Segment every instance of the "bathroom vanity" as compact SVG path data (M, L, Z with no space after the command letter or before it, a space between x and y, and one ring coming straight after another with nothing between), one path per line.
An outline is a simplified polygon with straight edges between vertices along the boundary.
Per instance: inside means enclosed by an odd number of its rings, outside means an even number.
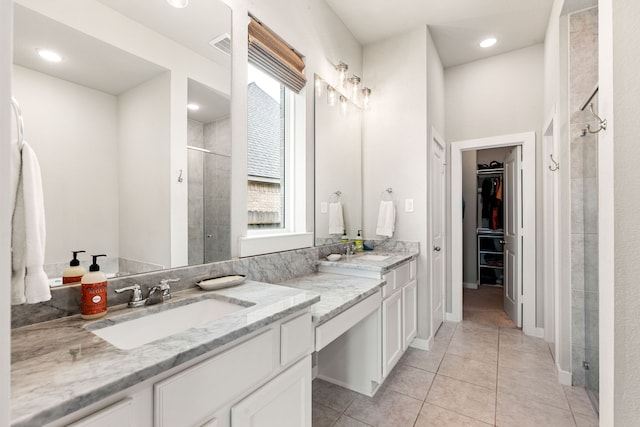
M133 426L137 427L202 426L251 426L262 420L278 420L278 426L311 426L311 354L313 346L310 306L319 300L318 294L269 284L247 281L244 285L215 292L216 298L250 305L244 309L179 333L124 351L95 336L77 315L16 329L13 334L12 393L12 426ZM182 298L202 298L212 294L194 289L175 294L176 304ZM108 316L114 320L127 311L144 309L115 308Z

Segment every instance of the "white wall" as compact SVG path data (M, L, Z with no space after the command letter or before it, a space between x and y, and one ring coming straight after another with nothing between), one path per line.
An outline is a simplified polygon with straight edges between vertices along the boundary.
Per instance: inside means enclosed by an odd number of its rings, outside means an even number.
M631 426L637 424L640 411L640 360L637 356L640 352L640 321L638 317L638 308L640 304L640 289L637 284L640 273L640 225L637 214L640 208L640 198L630 196L630 185L637 189L637 184L640 180L640 145L638 141L638 113L640 109L640 76L637 71L640 64L640 53L637 48L640 38L637 23L640 16L640 3L634 0L618 0L612 2L612 20L613 50L610 54L613 59L613 111L604 110L608 119L613 118L613 127L602 133L614 132L615 144L611 134L600 138L600 147L608 145L607 151L613 148L613 209L606 207L607 213L613 211L615 228L602 230L599 235L613 231L614 253L606 256L616 262L611 266L614 273L614 312L600 311L601 315L614 316L615 321L614 342L614 404L613 410L615 426ZM611 282L601 282L600 289L611 288ZM609 72L600 78L611 77ZM610 334L612 330L604 330L604 334ZM607 369L603 375L611 374ZM611 180L605 185L610 188ZM601 97L601 106L604 101Z
M540 145L543 122L543 83L544 45L538 44L523 49L445 69L445 82L446 100L445 104L446 124L446 136L448 142L532 131L536 132L536 147ZM542 285L538 282L536 295L537 305L537 320L543 319ZM447 311L451 310L451 282L447 287ZM537 159L524 159L534 165L538 163ZM541 210L541 204L537 198L537 210Z
M171 73L168 71L118 96L119 141L120 145L119 163L120 225L120 257L171 267L170 229L171 225L171 203L169 183L170 147L170 98ZM146 242L142 247L140 241Z
M419 242L421 251L418 261L418 338L430 338L430 314L427 281L427 163L428 128L426 122L427 111L427 27L420 27L408 32L365 47L363 57L364 75L373 92L371 108L363 117L363 196L364 238L380 238L375 232L381 193L388 187L392 188L397 211L394 239ZM404 199L414 199L414 212L408 213L404 211Z
M10 148L12 143L10 123L14 123L14 119L9 102L0 102L0 109L0 269L0 281L6 284L10 282L11 277L10 260L10 221L11 217L10 206ZM10 306L10 286L1 286L0 291L0 425L10 425L10 359L11 355L10 334ZM0 100L10 100L11 89L13 14L13 4L11 0L0 0L0 77Z
M13 66L13 92L19 101L25 118L25 138L37 154L41 168L47 227L46 251L45 264L68 262L72 257L71 250L86 250L88 254L105 253L114 258L118 258L118 154L117 129L118 123L117 100L114 96L19 66Z

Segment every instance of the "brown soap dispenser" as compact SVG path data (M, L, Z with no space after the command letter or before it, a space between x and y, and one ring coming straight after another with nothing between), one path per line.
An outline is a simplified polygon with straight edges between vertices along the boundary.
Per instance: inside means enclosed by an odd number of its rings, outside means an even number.
M81 315L83 319L92 320L104 316L107 312L107 278L105 274L100 271L100 267L97 263L97 258L107 256L104 254L99 255L92 255L93 260L88 273L84 275L81 281Z
M77 258L77 253L83 253L86 251L82 250L83 251L72 251L73 255L73 258L70 262L69 266L64 271L62 275L62 283L64 284L79 283L86 272L84 268L80 264L79 260Z

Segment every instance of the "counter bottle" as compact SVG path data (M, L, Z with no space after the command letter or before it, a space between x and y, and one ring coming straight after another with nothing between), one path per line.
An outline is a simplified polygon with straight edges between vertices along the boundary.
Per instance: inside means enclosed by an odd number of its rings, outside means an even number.
M357 235L355 241L355 248L356 252L359 252L363 251L364 247L364 242L363 238L361 234L362 230L358 230Z
M79 261L77 258L77 253L83 253L86 251L82 250L83 251L72 251L73 255L73 258L70 262L69 266L63 271L62 278L62 283L65 284L75 283L79 283L86 272L86 270L81 266Z
M83 319L89 320L98 318L104 316L107 312L107 278L105 274L100 271L100 267L97 263L97 258L105 256L105 253L100 255L92 255L93 260L88 273L84 275L81 281L81 315Z

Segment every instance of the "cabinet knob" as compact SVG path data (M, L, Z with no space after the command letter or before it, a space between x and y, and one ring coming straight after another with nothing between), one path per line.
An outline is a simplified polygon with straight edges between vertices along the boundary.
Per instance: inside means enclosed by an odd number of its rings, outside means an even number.
M439 251L442 249L438 246L434 246L433 250L434 248L434 251L440 252Z
M506 245L506 241L504 240L500 240L500 244L504 245L505 243Z

